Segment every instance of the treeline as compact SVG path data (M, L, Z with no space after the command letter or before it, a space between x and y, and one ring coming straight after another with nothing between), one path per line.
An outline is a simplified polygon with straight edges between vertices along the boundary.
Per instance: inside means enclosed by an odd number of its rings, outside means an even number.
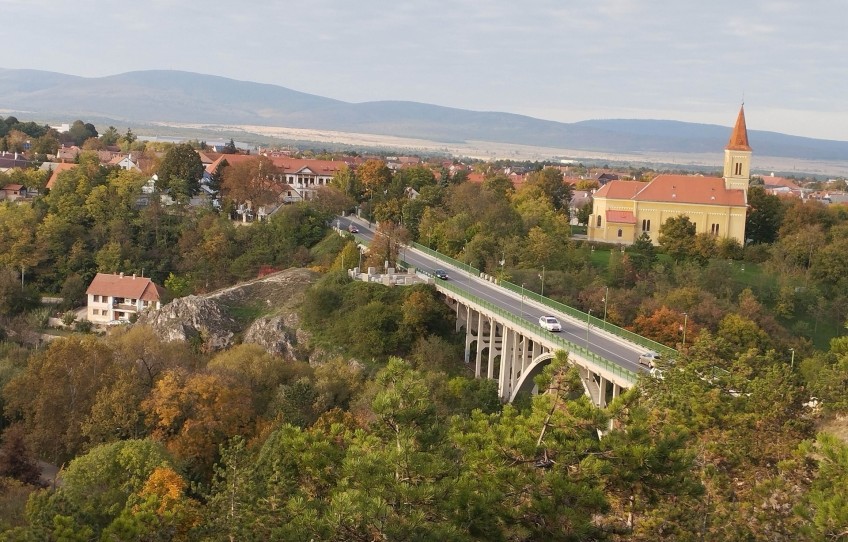
M22 412L26 431L39 452L67 462L59 488L23 492L21 483L5 478L1 509L17 513L5 516L3 540L369 540L380 539L457 540L732 540L795 541L837 539L848 525L842 494L848 475L848 447L826 434L815 435L813 414L791 368L765 353L750 351L729 361L718 358L716 340L703 335L662 379L647 379L602 410L591 406L579 376L559 357L537 381L544 394L502 407L496 400L496 382L467 378L461 362L433 363L427 346L415 346L405 361L394 357L372 376L338 357L318 367L278 360L247 344L205 359L181 344L161 344L145 328L134 328L104 339L71 337L34 356L5 388L6 412ZM20 449L21 431L6 430L3 450ZM342 290L346 296L362 296L355 288ZM844 361L841 345L831 353Z

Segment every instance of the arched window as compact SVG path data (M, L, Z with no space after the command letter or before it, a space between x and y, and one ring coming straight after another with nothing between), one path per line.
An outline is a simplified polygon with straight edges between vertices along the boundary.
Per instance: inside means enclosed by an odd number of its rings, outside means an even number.
M596 225L599 229L601 227L602 223L602 219L601 215L598 215L597 217L597 221Z
M618 229L617 235L619 238L622 237L623 232L622 229Z

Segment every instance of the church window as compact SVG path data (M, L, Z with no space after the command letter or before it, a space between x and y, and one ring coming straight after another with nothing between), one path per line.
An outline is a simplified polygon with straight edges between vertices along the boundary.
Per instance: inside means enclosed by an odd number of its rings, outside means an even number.
M739 162L735 164L735 175L740 176L738 175L742 175L742 164L743 163Z
M617 234L617 235L619 238L622 237L623 232L622 229L618 229Z
M711 227L711 234L715 236L718 236L719 234L719 224L712 224Z
M599 229L601 227L602 223L602 219L601 215L598 215L597 218L596 225Z
M642 222L642 231L646 232L650 232L651 224L651 223L650 219L643 219Z

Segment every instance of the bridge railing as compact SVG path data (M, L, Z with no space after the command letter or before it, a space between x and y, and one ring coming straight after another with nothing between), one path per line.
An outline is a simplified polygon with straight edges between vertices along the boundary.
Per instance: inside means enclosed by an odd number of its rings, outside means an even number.
M498 285L516 293L522 294L528 298L581 321L586 321L612 334L644 347L649 350L653 350L667 358L675 358L678 354L676 350L660 343L644 337L572 307L543 296L520 286L506 281L499 281ZM418 243L412 243L413 247L431 256L479 277L481 275L481 271L469 265L454 259Z
M637 373L624 368L592 352L586 348L547 331L541 327L515 315L489 302L468 293L458 286L448 281L443 280L433 277L440 286L451 291L468 300L496 314L501 318L515 324L519 327L531 330L540 334L547 334L550 341L556 344L563 350L576 353L597 366L632 383L636 382L638 377ZM430 272L422 271L425 275L432 276Z

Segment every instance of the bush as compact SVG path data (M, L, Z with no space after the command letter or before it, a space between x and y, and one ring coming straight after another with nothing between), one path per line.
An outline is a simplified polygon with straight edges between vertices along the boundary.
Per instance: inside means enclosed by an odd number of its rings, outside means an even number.
M73 311L67 311L62 315L61 320L65 326L69 326L73 325L76 320L76 313Z
M87 333L91 332L93 326L91 322L87 320L78 320L75 325L75 330L82 333Z

